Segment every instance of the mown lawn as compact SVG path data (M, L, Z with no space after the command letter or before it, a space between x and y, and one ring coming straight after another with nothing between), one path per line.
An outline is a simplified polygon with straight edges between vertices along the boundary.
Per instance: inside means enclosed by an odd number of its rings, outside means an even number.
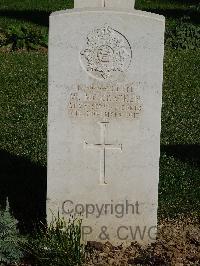
M47 113L47 55L39 53L21 53L17 52L15 53L0 53L0 60L1 64L0 71L0 121L1 126L0 139L0 143L1 149L5 149L13 154L18 155L25 156L36 162L40 162L42 165L46 164L46 135Z
M73 8L73 0L56 0L58 1L50 0L39 0L41 1L35 0L1 0L0 5L0 28L7 28L11 26L17 26L21 25L32 26L40 29L45 32L48 28L49 18L50 13L54 11L69 8Z
M165 56L162 121L160 173L159 204L159 214L166 217L181 214L200 214L200 121L199 117L200 109L200 50L177 50L166 47ZM46 153L47 143L46 139L47 119L47 54L40 52L12 52L8 53L0 52L0 149L16 156L22 157L46 167ZM55 1L10 1L2 0L0 4L0 27L7 27L14 24L18 25L23 22L34 25L48 32L48 16L51 11L74 6L73 2L61 0ZM179 11L178 15L191 12L190 23L197 23L196 14L198 14L197 1L136 1L136 7L145 10L154 10L158 13L168 12L167 24L171 19L178 19L173 10Z

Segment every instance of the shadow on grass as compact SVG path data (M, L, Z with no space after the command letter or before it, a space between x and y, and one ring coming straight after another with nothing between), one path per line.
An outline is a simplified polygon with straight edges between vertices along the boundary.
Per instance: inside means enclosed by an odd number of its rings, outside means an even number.
M197 145L193 144L189 145L185 144L186 145L161 145L161 153L165 153L168 155L175 157L184 162L190 163L191 164L200 168L200 145Z
M12 10L0 10L0 16L15 19L32 22L39 25L48 27L49 25L49 16L51 12L44 11L38 10L14 10L10 9ZM171 9L151 8L142 8L145 10L154 13L160 14L165 16L169 18L181 18L179 17L189 16L191 20L192 21L196 23L200 23L200 13L197 9L190 9L186 10L182 9Z
M0 15L1 17L5 17L14 19L18 19L20 20L32 22L39 25L48 27L49 25L49 17L51 12L42 11L34 10L36 11L26 10L21 11L13 10L0 10Z
M11 211L15 217L19 222L19 228L21 232L25 233L29 233L34 232L35 226L39 225L39 221L45 223L46 215L46 178L47 180L46 168L39 165L33 163L28 160L21 157L15 156L5 151L0 151L0 205L4 208L6 204L6 199L8 198L10 206Z
M167 18L176 18L178 19L184 17L189 17L191 22L198 23L200 22L200 12L199 12L196 10L191 10L173 9L163 9L151 8L146 10L149 12L159 14L165 16Z
M22 232L29 233L33 232L37 223L41 220L45 224L46 216L46 186L47 178L46 167L41 166L33 163L27 159L12 155L5 151L0 151L0 205L5 207L7 198L9 200L11 211L19 222L19 227ZM161 145L161 152L174 157L191 164L200 167L200 145Z
M161 148L160 169L159 192L159 208L158 213L160 218L175 218L179 216L191 216L191 218L199 216L200 212L200 204L198 200L200 196L199 182L200 166L200 145L196 144L190 145L162 145Z

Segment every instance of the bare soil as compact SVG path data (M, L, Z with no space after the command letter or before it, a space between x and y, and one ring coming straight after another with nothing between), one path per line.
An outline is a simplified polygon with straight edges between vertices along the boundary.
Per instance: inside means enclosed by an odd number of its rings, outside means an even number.
M158 237L156 242L150 245L143 247L138 244L133 242L129 247L125 247L121 246L115 247L108 242L104 244L97 242L89 242L86 248L90 249L89 255L84 266L90 266L94 265L99 266L104 266L111 265L116 266L141 265L178 266L200 265L200 223L198 218L194 219L187 218L178 218L180 219L163 220L158 227Z

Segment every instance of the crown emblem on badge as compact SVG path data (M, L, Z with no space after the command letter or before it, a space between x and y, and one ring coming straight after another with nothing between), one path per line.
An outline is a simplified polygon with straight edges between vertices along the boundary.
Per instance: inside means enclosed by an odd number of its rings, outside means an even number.
M87 72L93 76L97 78L104 79L113 78L111 77L127 70L131 62L132 58L132 52L131 47L127 39L120 33L109 26L107 24L101 28L96 29L87 35L87 47L80 52L82 65Z

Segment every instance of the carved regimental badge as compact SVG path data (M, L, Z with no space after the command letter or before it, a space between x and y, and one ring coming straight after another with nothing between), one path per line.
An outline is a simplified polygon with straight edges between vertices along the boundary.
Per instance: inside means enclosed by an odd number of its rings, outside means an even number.
M102 28L96 29L90 33L87 37L87 46L81 53L81 59L82 65L87 72L96 78L105 79L117 77L121 73L126 71L130 65L132 57L132 52L131 47L127 39L122 34L117 31L106 25Z

